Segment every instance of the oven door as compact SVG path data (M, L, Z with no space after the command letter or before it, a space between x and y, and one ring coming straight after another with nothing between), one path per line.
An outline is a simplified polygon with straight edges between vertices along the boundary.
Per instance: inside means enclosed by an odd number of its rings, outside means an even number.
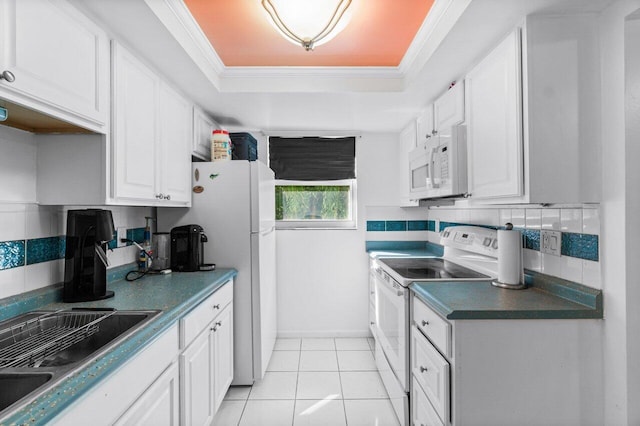
M408 312L409 290L396 282L385 274L381 275L376 272L375 277L376 305L376 336L393 371L398 381L404 390L408 392L408 354L407 350L408 344Z

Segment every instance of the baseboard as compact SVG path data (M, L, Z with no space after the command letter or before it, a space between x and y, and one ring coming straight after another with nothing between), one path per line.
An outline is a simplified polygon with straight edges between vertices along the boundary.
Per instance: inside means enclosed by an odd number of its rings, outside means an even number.
M357 338L372 337L370 330L315 330L311 331L307 330L278 330L277 337L280 338L327 338L336 337Z

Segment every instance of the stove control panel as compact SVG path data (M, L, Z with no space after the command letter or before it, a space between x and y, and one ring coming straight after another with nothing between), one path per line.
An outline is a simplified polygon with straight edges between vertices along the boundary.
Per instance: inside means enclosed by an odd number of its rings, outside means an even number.
M493 257L497 257L497 230L475 226L455 226L445 228L441 233L441 244L446 247L450 247L470 252L486 255Z

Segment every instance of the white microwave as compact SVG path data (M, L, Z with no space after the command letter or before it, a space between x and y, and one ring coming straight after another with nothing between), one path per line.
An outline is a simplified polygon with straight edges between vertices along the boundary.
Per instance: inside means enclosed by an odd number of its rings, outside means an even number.
M413 150L409 154L409 169L410 199L415 200L461 196L467 194L467 160L466 137L466 126L458 125L443 129Z

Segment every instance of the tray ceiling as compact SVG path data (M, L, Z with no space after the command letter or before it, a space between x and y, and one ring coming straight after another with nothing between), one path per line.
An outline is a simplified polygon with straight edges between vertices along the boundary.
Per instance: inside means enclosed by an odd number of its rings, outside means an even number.
M370 67L398 67L433 4L433 0L353 0L353 16L347 27L332 40L310 52L284 39L269 22L259 0L185 0L185 4L226 67L253 66Z

